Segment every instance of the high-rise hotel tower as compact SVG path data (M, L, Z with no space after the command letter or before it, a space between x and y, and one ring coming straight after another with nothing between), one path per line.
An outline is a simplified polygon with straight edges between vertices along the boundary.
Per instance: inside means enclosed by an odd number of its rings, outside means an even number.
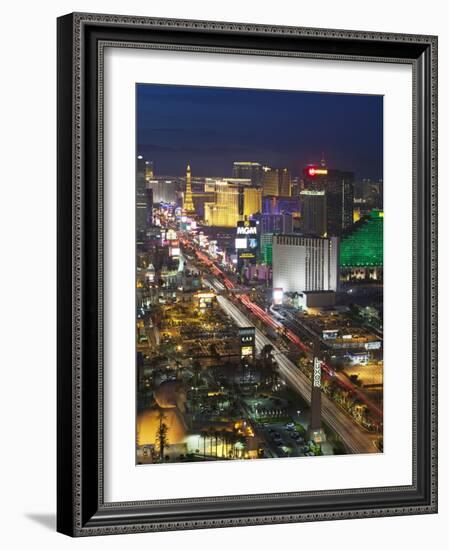
M272 250L273 260L273 288L279 288L284 292L331 291L337 291L339 278L339 239L335 237L327 238L312 237L295 235L283 235L273 235L273 246Z

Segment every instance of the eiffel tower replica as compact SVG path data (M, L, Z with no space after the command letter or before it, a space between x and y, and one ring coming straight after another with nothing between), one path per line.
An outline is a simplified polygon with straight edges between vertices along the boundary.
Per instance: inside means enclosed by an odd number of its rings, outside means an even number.
M191 179L191 169L188 163L186 174L186 187L183 204L183 209L186 214L195 214L195 208L193 202L192 194Z

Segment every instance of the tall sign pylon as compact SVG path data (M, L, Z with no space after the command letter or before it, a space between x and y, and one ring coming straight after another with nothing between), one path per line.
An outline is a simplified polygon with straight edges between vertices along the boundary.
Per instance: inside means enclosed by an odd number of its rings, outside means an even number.
M311 413L308 434L310 439L316 443L323 443L326 439L325 433L322 427L321 414L321 372L322 362L320 359L320 342L318 338L316 338L314 343L313 352L313 368L311 402Z

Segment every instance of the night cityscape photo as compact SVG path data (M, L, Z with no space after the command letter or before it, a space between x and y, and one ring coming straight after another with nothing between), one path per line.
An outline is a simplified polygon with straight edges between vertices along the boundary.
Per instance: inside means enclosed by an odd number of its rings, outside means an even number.
M383 96L292 91L140 84L136 85L136 211L136 464L172 463L376 453L383 453Z

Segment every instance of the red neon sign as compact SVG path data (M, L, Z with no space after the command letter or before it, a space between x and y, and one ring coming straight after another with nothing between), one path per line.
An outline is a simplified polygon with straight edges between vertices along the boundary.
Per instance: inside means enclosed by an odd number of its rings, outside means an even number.
M328 170L325 168L308 167L308 175L312 177L318 175L326 175L328 174Z

